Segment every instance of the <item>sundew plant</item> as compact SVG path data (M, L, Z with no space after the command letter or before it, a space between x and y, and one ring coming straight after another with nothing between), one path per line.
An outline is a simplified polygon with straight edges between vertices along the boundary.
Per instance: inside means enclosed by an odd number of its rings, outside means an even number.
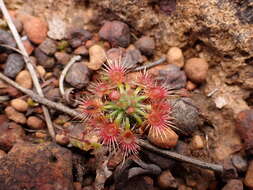
M123 152L124 158L132 154L137 155L140 149L138 142L138 138L141 136L138 131L143 131L147 133L152 133L153 136L158 137L165 141L168 132L173 125L171 114L171 107L168 101L167 101L170 94L169 90L165 86L158 83L146 72L142 72L132 81L127 80L126 76L129 70L124 62L120 59L116 61L108 60L99 76L99 79L95 82L91 83L88 88L89 94L84 100L80 101L80 105L81 113L84 115L85 121L89 126L99 134L100 143L103 145L108 147L109 151L119 150Z

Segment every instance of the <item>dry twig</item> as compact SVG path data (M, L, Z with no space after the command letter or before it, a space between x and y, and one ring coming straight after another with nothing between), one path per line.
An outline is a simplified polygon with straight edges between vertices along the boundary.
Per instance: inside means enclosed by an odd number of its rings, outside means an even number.
M32 64L28 54L24 46L12 20L10 16L3 0L0 0L0 7L4 16L11 31L13 35L18 47L22 53L26 66L30 73L33 81L34 87L35 85L36 90L41 97L44 97L43 92L40 86L39 80L38 80L36 72ZM55 135L55 133L50 116L48 109L44 106L42 106L42 107L47 125L49 132L52 138L54 139Z
M76 118L83 119L82 115L78 112L65 106L64 105L59 103L53 102L43 97L42 97L30 90L22 87L18 84L1 73L0 74L0 79L16 88L25 94L30 96L31 98L37 102L49 107L65 113L71 116ZM192 158L170 151L157 148L142 140L140 140L139 143L143 148L147 149L166 156L183 162L192 164L199 167L208 169L222 173L224 168L220 165L208 163Z
M167 60L165 59L167 58L163 57L158 60L154 62L145 64L145 65L138 67L135 68L130 71L134 72L141 71L142 70L146 70L152 67L156 66L165 62Z
M15 82L4 75L5 74L0 73L0 79L16 88L25 94L29 96L35 101L44 105L62 112L66 113L71 116L78 119L83 119L83 118L80 114L80 113L74 110L67 107L62 104L51 101L35 93L31 90L24 88Z
M159 149L154 146L153 146L149 143L146 142L142 140L139 140L139 145L146 149L147 149L160 154L174 159L179 161L195 165L196 166L206 169L208 169L221 173L223 173L224 169L222 165L214 164L205 162L192 158L179 154L178 153L166 150Z
M64 87L64 81L65 75L66 75L68 71L75 62L80 60L81 58L81 56L75 56L71 58L71 59L65 67L62 72L59 79L59 89L62 96L64 96L65 92Z

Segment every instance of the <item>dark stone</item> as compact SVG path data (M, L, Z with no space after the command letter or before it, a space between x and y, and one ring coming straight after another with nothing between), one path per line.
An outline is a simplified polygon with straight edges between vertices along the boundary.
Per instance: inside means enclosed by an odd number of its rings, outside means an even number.
M201 121L199 116L199 112L197 108L194 104L192 100L189 98L180 98L178 99L174 99L170 100L171 102L172 107L172 111L171 115L175 118L175 126L180 130L177 132L180 132L185 135L190 135L195 131L196 131L198 126L200 125Z
M169 170L167 170L163 171L158 177L158 180L157 180L160 187L160 188L165 189L174 189L178 187L178 184L175 178L174 178Z
M70 151L53 143L42 143L38 144L26 143L17 143L11 150L4 158L0 159L0 190L19 190L23 189L36 190L73 190L72 161L72 156Z
M125 61L128 68L133 68L137 66L137 63L141 63L143 60L142 56L139 50L137 49L129 49L131 50L127 50L126 53L125 57L123 58L123 62Z
M76 48L80 46L88 40L91 39L92 35L90 32L81 28L73 28L68 31L68 41L70 45L74 48Z
M170 89L177 89L184 88L186 85L186 76L184 71L181 71L179 67L175 65L171 64L168 64L165 69L162 69L158 71L158 75L155 77L155 81L156 80L162 84L166 84L166 86Z
M51 55L55 53L57 49L56 42L54 40L47 38L46 40L42 42L39 46L40 50L44 52L45 54L50 55Z
M133 68L137 66L137 63L139 63L143 61L142 55L138 49L132 49L126 50L123 48L112 48L107 51L107 57L108 59L113 61L117 61L121 59L122 60L122 64L123 62L127 68Z
M54 58L50 57L43 52L40 48L36 48L35 51L35 56L37 59L38 63L44 67L44 68L49 69L54 67L55 62Z
M99 32L99 36L103 39L108 40L112 45L113 46L117 46L126 47L129 45L130 41L130 31L128 25L122 22L118 21L107 21L102 27Z
M245 172L247 169L247 165L248 167L247 161L240 155L233 155L232 158L232 163L236 168L239 172Z
M59 102L62 97L60 93L59 88L54 88L49 90L45 93L45 97L50 100L55 102Z
M19 54L13 53L8 56L4 70L4 74L9 77L14 78L15 78L18 73L22 70L25 64L23 57Z
M8 32L4 30L0 29L0 44L4 44L9 46L13 48L17 47L16 46L16 43L14 39L11 34L11 33ZM0 47L0 53L4 52L5 50L6 52L6 48L2 47Z
M71 67L66 76L66 78L65 80L74 87L80 89L84 87L89 83L90 79L91 72L86 65L82 62L77 62Z
M141 37L139 40L138 39L135 43L136 48L138 48L143 54L148 56L153 55L155 47L155 42L153 38L146 36Z

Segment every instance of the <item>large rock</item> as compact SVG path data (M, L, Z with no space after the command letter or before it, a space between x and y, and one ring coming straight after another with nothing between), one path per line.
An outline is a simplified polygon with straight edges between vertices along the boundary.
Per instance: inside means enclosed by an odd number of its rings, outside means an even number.
M19 143L14 146L8 154L8 155L0 159L0 190L18 190L25 189L30 190L34 189L39 190L73 190L73 186L72 165L72 156L70 151L55 144L51 143L36 144L28 143Z

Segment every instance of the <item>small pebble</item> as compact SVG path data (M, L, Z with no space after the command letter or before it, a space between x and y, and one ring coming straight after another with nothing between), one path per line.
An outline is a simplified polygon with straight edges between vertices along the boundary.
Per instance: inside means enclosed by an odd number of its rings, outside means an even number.
M191 145L194 150L198 149L202 149L204 146L204 142L202 138L200 138L202 137L198 135L194 135L191 142Z
M167 61L170 64L178 65L177 66L181 68L184 66L184 57L181 49L177 47L172 47L172 49L171 47L167 53L167 57L166 55Z
M169 170L166 170L162 172L158 177L158 184L160 188L164 189L177 188L178 186L176 179L174 178Z
M206 59L200 58L192 58L188 60L187 60L184 67L184 70L188 78L193 82L197 83L197 84L205 82L207 77L208 69L208 63L204 60Z
M33 85L32 80L30 73L26 70L24 70L19 73L18 74L16 77L16 82L20 85L25 88L31 89Z
M135 46L130 45L127 50L125 55L122 60L123 63L126 63L126 67L128 68L132 68L137 67L138 62L139 63L142 63L143 62L143 58L140 51L134 47Z
M150 142L155 145L161 148L171 148L176 146L178 141L178 136L171 128L167 128L167 130L164 130L162 134L163 135L157 135L157 131L153 130L149 130L148 137L147 137Z
M135 42L136 49L137 47L143 54L148 56L153 55L155 48L155 43L154 39L148 36L144 36L142 37Z
M124 23L120 21L107 21L102 27L99 32L99 36L103 39L107 40L113 45L111 46L116 46L127 47L130 43L130 30L127 24Z
M195 89L196 89L197 85L190 81L187 81L186 88L187 90L191 91Z
M39 118L35 116L29 116L27 120L27 125L32 129L37 129L35 130L39 129L43 129L45 126L45 125L44 121Z
M70 55L64 52L56 52L54 55L57 61L57 63L59 63L65 65L68 63L71 57Z
M7 59L4 70L4 74L9 77L14 78L15 78L18 73L22 70L25 64L24 61L23 57L19 54L15 53L11 54L10 54Z
M49 38L45 39L39 46L40 50L44 52L45 54L50 55L54 54L55 53L57 49L56 42L53 40Z
M62 134L56 134L55 138L56 142L62 145L66 145L69 144L69 139L66 135Z
M76 48L80 46L88 40L91 39L92 35L90 32L81 28L71 28L68 32L68 41L70 45L74 48Z
M89 83L90 79L90 75L91 73L89 69L85 64L84 62L76 62L70 69L67 74L65 80L74 87L80 89L84 87Z
M245 172L247 169L247 165L248 167L247 161L240 155L233 155L231 161L232 159L232 163L236 168L239 172Z
M92 70L96 70L100 69L103 64L106 60L106 55L105 51L102 46L97 45L93 45L93 46L89 48L90 61L88 62L86 62L87 67Z
M54 58L50 57L43 52L40 48L36 48L35 51L35 56L37 59L39 64L43 66L45 69L49 69L54 67L55 63Z
M38 44L42 43L46 38L47 37L48 27L46 21L43 20L37 17L31 16L29 16L29 18L23 20L24 30L28 37L33 43Z
M40 65L36 67L36 69L40 77L43 78L45 76L46 72L47 71L43 68L45 67L43 67Z
M57 102L58 101L62 98L61 97L60 93L59 88L55 88L51 89L45 93L45 97L50 100L53 101Z
M14 99L10 101L12 102L10 103L12 107L16 109L18 111L23 112L27 111L28 107L28 106L27 102L22 99L16 98L18 99Z
M50 19L48 19L49 30L47 34L48 34L49 37L55 40L61 40L65 38L66 36L66 22L63 20L58 16L54 15L55 16L50 17Z
M74 54L78 55L85 56L89 55L89 53L88 49L84 46L80 46L74 50Z
M253 162L252 160L249 164L249 166L244 180L244 184L251 189L253 189Z
M36 131L35 133L35 137L38 138L44 139L45 138L48 136L45 132L40 131Z
M26 118L24 114L17 111L12 107L9 106L5 108L5 112L8 118L9 119L15 121L16 123L25 124L26 122Z
M166 65L162 65L152 68L149 72L153 73L156 80L162 84L165 84L170 90L170 88L175 89L180 89L185 87L186 85L186 76L184 71L180 70L181 69L177 66L172 64L168 64Z
M184 134L186 135L190 135L195 131L197 130L197 125L198 127L201 123L199 112L199 111L195 105L194 104L193 100L189 98L181 98L179 99L171 100L171 105L173 105L173 107L171 115L174 119L175 117L175 124L180 131Z

